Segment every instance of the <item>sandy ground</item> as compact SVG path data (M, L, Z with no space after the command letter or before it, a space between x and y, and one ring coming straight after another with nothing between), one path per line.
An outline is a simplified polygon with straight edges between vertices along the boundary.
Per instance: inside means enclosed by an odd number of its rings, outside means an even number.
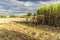
M6 23L14 21L26 21L26 18L0 18L0 23Z

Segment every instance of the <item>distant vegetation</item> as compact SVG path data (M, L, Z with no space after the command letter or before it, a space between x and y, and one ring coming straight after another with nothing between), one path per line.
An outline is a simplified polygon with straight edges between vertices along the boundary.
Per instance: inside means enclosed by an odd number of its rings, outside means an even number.
M25 15L20 16L22 15L18 16L19 15L0 15L0 18L28 18L26 17L30 18L30 16L36 16L36 13L33 13L29 12Z
M8 16L11 18L16 18L20 16L18 16L12 15Z
M31 15L32 17L32 13L30 12L25 15L19 17L24 18L28 18L26 17L30 18Z
M26 16L32 16L32 13L30 12L28 12Z
M32 16L36 16L37 13L33 13L29 12L25 15L19 17L24 18L28 18L26 17L30 18Z
M6 15L0 15L0 18L6 18Z

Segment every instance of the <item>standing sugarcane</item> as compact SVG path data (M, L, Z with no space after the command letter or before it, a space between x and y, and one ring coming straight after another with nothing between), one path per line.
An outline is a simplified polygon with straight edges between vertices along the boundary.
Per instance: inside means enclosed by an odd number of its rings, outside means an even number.
M42 7L39 9L38 8L37 14L40 15L44 15L45 17L44 22L48 25L56 25L56 26L60 25L60 4L50 4L50 5ZM38 17L38 19L39 19L39 18ZM39 21L38 20L38 22L39 22Z

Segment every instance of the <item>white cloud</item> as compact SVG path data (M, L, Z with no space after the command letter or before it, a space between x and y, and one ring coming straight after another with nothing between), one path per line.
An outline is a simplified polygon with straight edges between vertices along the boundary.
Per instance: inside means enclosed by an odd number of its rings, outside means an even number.
M27 6L31 6L34 5L30 2L25 2L24 5Z

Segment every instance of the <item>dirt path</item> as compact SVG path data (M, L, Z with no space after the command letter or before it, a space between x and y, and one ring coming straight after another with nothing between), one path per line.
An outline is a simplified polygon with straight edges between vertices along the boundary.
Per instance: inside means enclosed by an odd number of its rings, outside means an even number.
M0 18L0 23L6 23L14 21L26 21L26 18Z

